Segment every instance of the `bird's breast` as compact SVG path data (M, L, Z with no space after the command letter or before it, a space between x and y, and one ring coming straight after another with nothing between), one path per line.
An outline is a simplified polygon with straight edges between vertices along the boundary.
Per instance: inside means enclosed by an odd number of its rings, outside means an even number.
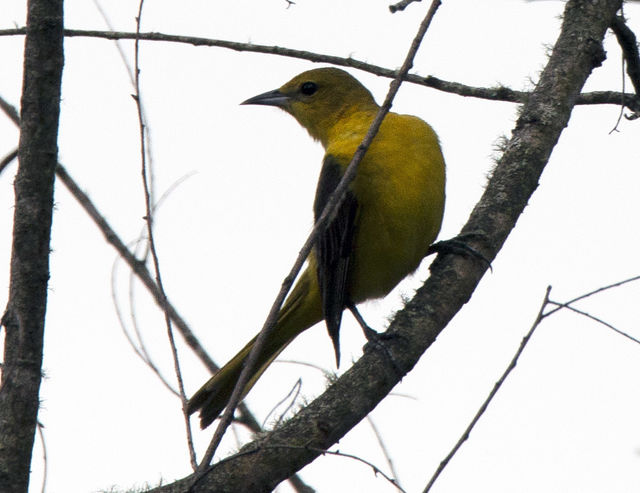
M431 128L418 118L394 114L389 114L360 164L351 188L358 202L358 211L351 272L352 300L356 302L385 295L402 279L416 269L439 233L444 207L444 193L445 177L444 162L437 137ZM334 139L327 150L346 169L369 126L362 119Z

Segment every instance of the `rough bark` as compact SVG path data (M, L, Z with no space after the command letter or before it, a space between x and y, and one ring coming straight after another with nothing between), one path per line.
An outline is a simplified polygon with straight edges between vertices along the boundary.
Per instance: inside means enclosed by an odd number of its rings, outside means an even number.
M32 450L39 403L44 328L49 272L49 249L53 202L54 175L57 159L57 144L60 90L63 61L63 0L29 0L28 5L27 26L21 111L20 139L18 155L20 163L14 185L15 195L14 223L8 305L1 321L5 331L4 357L0 390L0 488L3 493L23 493L27 491Z

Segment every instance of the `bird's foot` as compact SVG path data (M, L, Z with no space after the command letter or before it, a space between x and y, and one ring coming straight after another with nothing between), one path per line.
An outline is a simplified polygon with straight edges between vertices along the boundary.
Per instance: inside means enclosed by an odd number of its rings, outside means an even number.
M466 243L466 241L481 238L481 239L485 238L485 234L472 232L459 235L451 239L440 241L431 245L428 250L427 255L436 254L454 254L472 257L484 263L492 271L491 262L480 252Z
M371 345L371 347L381 351L384 354L391 364L396 374L401 377L403 373L400 368L385 342L389 340L398 338L402 336L397 334L384 332L385 333L380 333L368 326L362 328L368 342L365 346L365 348Z
M370 343L372 347L382 351L388 359L393 367L395 372L401 377L403 374L384 341L396 338L401 336L396 334L382 333L377 332L368 325L355 306L352 304L348 307L361 327L368 342L367 347Z

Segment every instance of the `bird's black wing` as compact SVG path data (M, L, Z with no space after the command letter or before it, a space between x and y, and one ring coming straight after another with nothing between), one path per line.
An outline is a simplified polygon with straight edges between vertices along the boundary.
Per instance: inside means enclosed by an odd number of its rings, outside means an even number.
M322 300L323 313L329 333L335 349L337 365L339 366L340 355L339 342L339 332L343 308L350 302L348 291L349 265L352 252L358 203L356 197L351 191L347 191L344 201L340 205L334 218L319 235L315 245L315 250L317 261L317 274ZM328 154L324 160L317 187L314 205L314 214L316 222L322 213L324 208L343 175L343 170L336 158Z

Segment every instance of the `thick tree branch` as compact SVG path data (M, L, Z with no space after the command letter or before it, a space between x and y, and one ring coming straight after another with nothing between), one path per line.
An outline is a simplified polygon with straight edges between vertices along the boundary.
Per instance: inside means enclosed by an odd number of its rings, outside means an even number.
M44 329L49 271L49 251L53 201L54 175L56 164L60 91L63 62L63 0L29 0L25 46L20 135L18 154L20 163L14 185L15 195L14 223L8 305L1 321L6 331L0 395L0 483L3 493L24 493L28 488L31 458L39 404Z
M389 332L397 336L386 342L394 361L381 352L367 348L363 357L319 397L279 428L244 447L239 453L212 466L204 477L189 489L191 478L151 490L155 493L204 492L271 491L278 483L316 458L322 450L331 447L374 408L400 380L397 368L404 374L410 371L445 326L469 299L486 270L486 265L475 260L454 255L441 256L433 263L431 276L393 320ZM480 238L471 245L481 251L487 259L494 259L536 188L541 174L562 131L566 127L580 91L591 71L604 60L602 41L607 28L621 4L621 0L595 0L591 2L572 0L567 3L562 29L551 56L538 84L525 103L512 135L481 199L472 212L463 232Z
M175 35L153 32L142 33L103 31L68 29L64 31L66 37L88 37L112 40L135 40L137 35L139 40L179 43L197 46L217 47L236 51L268 54L306 60L316 63L323 63L352 68L387 78L395 78L396 71L351 58L347 58L281 47L189 36ZM462 96L497 101L524 103L530 94L526 91L516 91L503 86L485 88L470 86L437 78L432 76L421 76L414 74L409 74L402 79L407 82ZM575 104L602 104L623 105L633 112L640 112L640 96L611 91L599 91L578 96ZM0 30L0 36L12 36L24 34L25 28Z

